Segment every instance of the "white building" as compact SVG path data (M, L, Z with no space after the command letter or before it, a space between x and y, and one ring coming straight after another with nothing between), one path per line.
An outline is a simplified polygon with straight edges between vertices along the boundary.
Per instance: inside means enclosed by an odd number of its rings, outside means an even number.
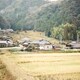
M1 49L3 47L12 47L13 45L13 41L11 40L9 41L3 40L0 41L0 45Z
M36 41L33 41L32 43L39 46L37 47L41 50L52 50L53 48L53 46L49 41L45 40L40 40Z

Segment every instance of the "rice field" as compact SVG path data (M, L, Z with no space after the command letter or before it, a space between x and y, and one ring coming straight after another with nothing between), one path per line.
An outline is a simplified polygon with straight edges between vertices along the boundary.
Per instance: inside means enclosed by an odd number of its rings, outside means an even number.
M7 66L11 67L9 66L9 62L11 66L14 62L14 64L15 68L19 69L20 68L19 72L18 74L18 70L13 73L17 75L15 76L22 74L21 75L27 74L26 75L34 77L35 78L31 80L80 80L80 54L78 53L70 53L66 54L65 52L65 54L63 53L57 54L59 53L55 54L49 54L51 53L47 54L41 54L33 53L35 54L29 53L26 52L25 54L18 54L20 53L16 54L11 54L7 55L4 57L2 58L5 58L6 61L5 62L7 61ZM12 69L14 69L12 65L11 68ZM28 80L30 79L26 79L24 80ZM20 79L23 80L25 79ZM17 74L16 73L17 71Z

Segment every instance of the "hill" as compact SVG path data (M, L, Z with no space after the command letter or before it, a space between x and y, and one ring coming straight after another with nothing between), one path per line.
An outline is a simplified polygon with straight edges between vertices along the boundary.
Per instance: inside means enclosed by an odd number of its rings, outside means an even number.
M10 24L12 28L16 30L17 29L22 29L20 28L27 29L31 29L36 28L34 27L38 25L37 22L38 21L40 21L42 19L44 20L46 17L45 13L43 16L42 15L44 10L48 8L49 5L53 4L53 6L56 2L51 3L51 2L43 0L31 0L33 1L27 0L14 0L10 5L8 2L8 6L7 6L3 9L0 11L2 17L3 15ZM5 1L2 2L4 3L7 1L3 2ZM39 18L42 17L43 17L43 18Z
M41 40L42 39L47 40L54 44L59 44L59 41L53 38L50 38L44 35L46 34L43 32L42 32L34 31L36 32L32 31L28 31L24 32L26 31L21 31L21 32L9 34L11 35L8 35L12 37L14 41L22 40L22 39L27 37L28 38L33 41L34 40Z
M7 6L12 5L10 4L14 1L12 0L0 0L0 10L2 10L6 8Z
M25 29L30 30L34 30L41 31L45 32L48 37L53 36L54 38L54 35L52 34L56 34L52 31L54 31L53 28L56 27L60 28L60 25L63 29L62 24L65 25L67 23L69 23L69 28L70 26L71 25L73 25L73 27L75 26L75 30L72 29L74 28L71 28L69 29L73 30L72 32L66 28L63 30L63 33L57 33L57 36L55 35L56 37L55 38L59 39L60 34L61 35L68 36L65 38L62 36L64 40L76 40L77 38L77 30L79 33L80 29L80 2L79 0L75 1L76 0L62 0L54 2L55 1L51 2L53 1L50 2L46 0L30 0L32 1L28 0L13 0L15 1L10 1L10 3L8 3L6 7L1 9L0 13L3 18L1 19L0 24L1 26L0 27L2 28L4 27L5 29L5 25L9 25L6 27L11 28L13 28L15 30L27 30ZM65 29L66 29L66 33L64 34ZM67 35L65 34L70 33ZM3 1L5 4L4 0ZM2 23L3 20L3 25ZM59 32L58 30L57 32Z

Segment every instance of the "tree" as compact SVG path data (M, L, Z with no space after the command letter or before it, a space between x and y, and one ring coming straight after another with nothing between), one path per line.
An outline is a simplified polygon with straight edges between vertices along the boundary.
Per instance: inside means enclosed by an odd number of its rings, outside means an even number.
M1 29L6 28L4 29L8 28L12 27L11 26L9 22L10 21L8 21L4 18L1 16L0 17L0 27Z
M76 35L77 36L76 30L77 30L76 26L72 24L66 23L64 26L64 39L67 40L76 40L77 39Z
M64 28L63 30L62 25L58 26L60 27L53 27L51 31L52 35L52 37L53 37L60 40L61 36L63 39L64 34L63 36Z
M55 39L56 38L60 40L62 38L64 40L76 40L77 39L76 34L77 36L76 30L77 30L75 25L68 23L64 24L63 24L57 27L53 27L52 31L52 35Z

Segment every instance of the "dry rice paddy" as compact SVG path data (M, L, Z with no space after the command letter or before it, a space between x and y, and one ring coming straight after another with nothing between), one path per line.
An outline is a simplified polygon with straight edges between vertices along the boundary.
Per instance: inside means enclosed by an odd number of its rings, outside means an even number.
M35 78L31 80L80 80L80 55L79 53L75 53L69 54L70 53L66 54L60 54L62 53L58 54L59 53L55 54L39 54L35 53L35 54L25 52L27 53L23 54L15 54L17 53L13 54L10 54L5 56L4 58L4 56L2 57L6 60L5 63L7 60L7 64L6 62L7 66L9 66L10 68L9 64L9 62L11 66L14 62L15 69L16 68L21 69L21 72L19 69L19 74L17 69L17 71L15 71L14 74L17 72L20 76L20 73L22 76L22 74L24 75L26 72L26 75L34 77ZM12 65L11 67L13 70L14 69ZM28 80L30 79L26 79L24 80ZM23 80L25 79L20 79ZM24 74L22 73L24 72Z

